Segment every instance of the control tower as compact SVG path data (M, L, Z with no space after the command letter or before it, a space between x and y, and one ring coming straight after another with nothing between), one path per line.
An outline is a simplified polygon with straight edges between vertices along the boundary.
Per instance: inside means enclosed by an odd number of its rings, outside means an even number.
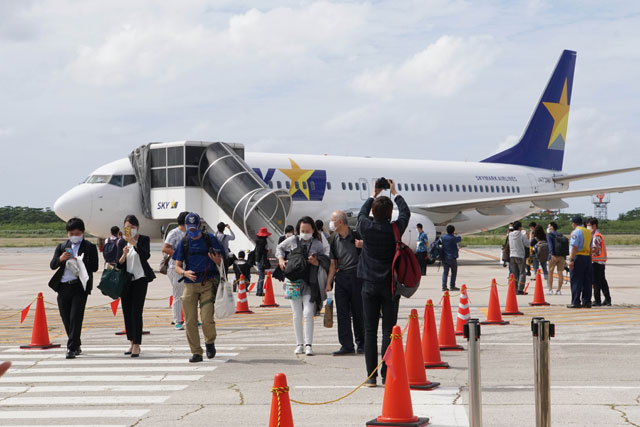
M592 197L592 202L594 205L594 217L598 219L607 219L608 217L607 207L610 202L610 194L599 194Z

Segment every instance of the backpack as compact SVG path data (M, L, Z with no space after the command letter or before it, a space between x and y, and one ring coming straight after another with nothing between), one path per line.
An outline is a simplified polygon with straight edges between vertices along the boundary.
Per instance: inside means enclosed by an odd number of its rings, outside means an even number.
M509 237L507 236L505 243L502 247L502 258L503 262L509 262L510 260L510 252Z
M417 291L422 276L420 267L414 252L406 245L402 242L400 233L397 224L393 221L392 226L396 243L396 250L392 265L392 272L393 276L392 283L392 291L394 295L400 295L409 298Z
M545 241L540 241L536 243L535 248L536 255L539 262L546 262L548 258L549 252L549 247L547 242Z
M569 241L566 237L559 233L555 236L554 249L554 256L561 256L565 257L569 255Z
M308 261L308 255L300 243L300 237L297 240L297 247L290 252L288 258L285 270L284 275L288 280L293 281L303 280L308 281L309 270Z
M251 267L256 265L256 257L255 250L252 250L248 253L247 258L247 262L249 265Z
M431 260L435 261L442 260L442 255L441 240L437 239L429 245L428 250L428 255Z
M189 252L188 237L189 236L185 235L182 241L182 250L184 259L183 266L189 267L188 266L188 260ZM207 246L207 251L208 253L213 246L209 233L203 232L202 231L202 235L204 239Z
M103 256L106 263L114 264L117 262L118 244L120 239L110 239L103 245Z

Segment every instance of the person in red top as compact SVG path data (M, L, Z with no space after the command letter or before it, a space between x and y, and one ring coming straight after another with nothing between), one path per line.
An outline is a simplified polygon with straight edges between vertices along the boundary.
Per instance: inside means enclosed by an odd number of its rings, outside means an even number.
M607 251L604 239L598 228L598 218L590 218L587 222L587 228L592 232L592 239L591 243L592 253L593 280L594 288L593 294L594 298L593 306L611 306L611 300L608 283L605 276L605 267L607 259ZM601 301L601 291L604 296L604 301Z

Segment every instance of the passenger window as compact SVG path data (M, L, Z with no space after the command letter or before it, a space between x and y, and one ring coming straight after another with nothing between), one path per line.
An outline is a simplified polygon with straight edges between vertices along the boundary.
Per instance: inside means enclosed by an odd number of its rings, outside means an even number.
M477 185L474 185L473 188L474 188L474 192L478 192L478 188Z
M422 186L421 184L417 184L416 187L417 187L417 191L422 191Z
M121 175L113 175L109 181L109 184L119 187L122 186L122 182L123 176Z
M268 185L269 187L269 188L273 189L274 185L273 186L273 181L269 181Z
M285 184L286 184L286 188L289 189L290 189L291 185L290 181L286 181Z
M355 184L355 189L359 191L359 186L360 188L359 183L355 183L354 186Z
M506 192L509 193L510 193L510 188L508 185L506 188Z
M326 188L329 190L333 189L331 187L331 183L329 182L326 183Z
M483 186L481 185L480 184L479 189L481 191L478 191L482 193L483 191Z
M493 194L494 190L494 186L490 186L491 191Z
M124 175L123 178L123 186L127 186L136 182L136 178L135 175Z
M466 185L462 185L462 192L466 192Z
M456 185L455 188L456 188L456 192L460 192L460 188L459 185Z
M304 181L302 183L302 187L305 191L307 188L307 183L308 182Z
M199 162L205 147L191 146L185 146L185 165L198 166Z
M485 185L485 192L487 192L488 194L489 190L489 186L487 185Z
M505 187L503 186L501 186L502 193L505 193Z
M437 192L440 192L440 188L439 184L436 184L436 188Z
M518 185L517 189L517 193L520 193L520 188Z
M276 183L277 189L281 189L282 187L281 181L277 181Z
M363 181L362 186L362 188L365 192L367 189L367 183L364 183Z
M346 190L346 186L345 182L342 182L341 185L342 186L342 190Z
M349 190L353 190L353 185L350 181L348 184L348 186Z
M434 185L432 184L430 184L430 191L432 191L433 193L434 189Z
M296 190L300 190L299 182L297 180L294 184Z
M167 166L182 166L184 163L184 149L183 145L178 147L167 147Z
M411 191L415 191L415 185L413 184L411 184Z
M447 190L447 185L445 184L443 184L442 189L443 187L443 192L446 192Z
M311 191L315 191L316 187L315 185L315 181L311 181L309 184L309 187Z

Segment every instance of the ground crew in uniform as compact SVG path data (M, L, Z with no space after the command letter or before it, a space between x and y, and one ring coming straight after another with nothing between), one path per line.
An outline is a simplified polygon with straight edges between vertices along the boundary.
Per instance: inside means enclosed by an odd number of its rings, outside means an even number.
M330 266L325 291L331 292L335 277L335 295L338 323L338 338L341 346L338 351L333 352L334 356L358 353L364 353L364 327L362 299L362 280L357 277L357 269L362 241L357 233L349 228L345 211L337 211L332 214L329 227L333 234L329 237L330 253ZM353 318L353 335L352 332L352 316Z
M218 267L222 262L224 249L217 239L210 233L202 233L200 217L195 213L190 213L185 219L187 236L177 245L174 255L176 273L184 276L185 287L182 299L185 321L187 339L192 355L188 362L201 362L203 353L198 330L198 315L197 310L199 305L207 358L213 358L216 353L215 345L216 333L214 314L214 306L217 289L220 282L220 273Z
M419 222L416 227L418 234L417 238L416 255L418 262L420 266L422 276L426 276L427 261L428 255L428 249L429 243L427 234L423 230L423 225Z
M569 260L571 291L571 304L566 308L591 308L592 267L591 254L591 232L583 226L583 219L579 216L572 217L571 224L573 229L570 239L570 251Z
M56 293L59 311L68 338L66 358L71 360L81 353L81 332L87 297L91 293L93 280L93 273L97 271L99 262L97 249L95 245L84 238L85 224L80 218L71 218L66 224L68 240L56 247L50 265L51 270L57 270L48 284ZM84 285L79 277L79 267L77 260L80 255L89 278Z
M592 218L587 221L587 228L592 234L591 248L592 254L593 286L594 285L593 293L594 301L591 305L598 306L611 306L611 298L608 283L605 276L605 267L607 259L607 251L604 239L598 228L598 218ZM604 301L601 301L601 291L604 296Z

